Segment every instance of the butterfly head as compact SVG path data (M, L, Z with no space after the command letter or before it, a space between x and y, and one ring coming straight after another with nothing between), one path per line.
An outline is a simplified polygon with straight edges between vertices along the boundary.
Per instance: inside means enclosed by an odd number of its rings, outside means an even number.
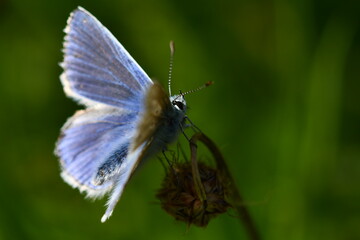
M179 95L175 95L170 97L170 100L174 108L179 111L185 113L187 109L186 102L183 94L181 92Z

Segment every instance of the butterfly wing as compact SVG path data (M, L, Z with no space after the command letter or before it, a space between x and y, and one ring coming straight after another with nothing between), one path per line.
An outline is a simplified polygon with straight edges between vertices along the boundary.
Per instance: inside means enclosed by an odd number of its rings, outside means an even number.
M79 102L88 106L93 106L100 103L134 111L138 111L141 108L144 92L153 82L124 48L108 30L93 16L83 8L79 7L69 17L67 26L65 29L64 60L61 65L65 71L61 76L61 80L66 94Z
M102 219L103 222L110 216L127 183L140 161L154 154L165 147L177 134L179 121L184 117L176 115L165 92L155 85L135 61L109 31L94 17L84 9L79 8L71 14L65 30L66 34L64 46L64 60L61 65L64 69L61 79L66 94L89 108L79 111L71 118L66 123L56 147L56 154L61 158L62 178L72 186L86 192L89 197L99 197L113 189L106 212Z
M144 153L148 143L144 143L136 149L130 152L127 157L126 161L122 167L116 181L116 185L114 187L109 199L108 199L106 212L105 213L101 219L101 222L104 222L111 216L114 209L121 196L124 189L126 185L140 161L144 158Z
M114 183L117 179L119 169L123 167L128 151L129 146L131 139L134 135L138 114L134 113L128 113L115 108L103 106L99 106L78 111L74 116L69 119L62 129L61 135L57 143L55 153L60 159L63 179L74 188L78 188L82 192L86 192L88 197L100 197L112 189Z

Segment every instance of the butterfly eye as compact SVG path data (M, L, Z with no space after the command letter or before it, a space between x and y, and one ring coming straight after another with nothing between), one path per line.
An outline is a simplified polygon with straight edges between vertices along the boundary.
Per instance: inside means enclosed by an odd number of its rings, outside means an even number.
M184 104L182 102L178 101L173 101L173 105L176 106L177 106L177 108L183 111L184 109Z

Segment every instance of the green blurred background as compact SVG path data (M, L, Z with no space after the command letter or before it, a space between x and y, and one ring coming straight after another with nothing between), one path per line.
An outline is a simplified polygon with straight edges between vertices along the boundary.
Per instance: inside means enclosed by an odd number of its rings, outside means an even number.
M58 161L53 154L54 145L62 125L80 106L65 97L59 79L61 71L63 31L70 12L80 5L97 17L119 40L149 75L166 84L168 71L169 41L174 40L177 48L174 64L173 91L192 89L208 81L215 81L214 86L187 97L190 118L221 147L263 239L360 239L360 16L360 1L327 1L323 0L273 1L192 1L188 0L168 1L163 0L149 1L120 0L90 1L0 0L0 102L1 106L0 215L0 239L149 239L247 239L245 232L234 213L225 214L211 222L206 229L192 227L187 232L186 225L177 222L161 210L154 196L164 174L159 160L149 161L130 182L112 217L104 224L99 223L104 210L105 199L93 202L86 199L60 179Z

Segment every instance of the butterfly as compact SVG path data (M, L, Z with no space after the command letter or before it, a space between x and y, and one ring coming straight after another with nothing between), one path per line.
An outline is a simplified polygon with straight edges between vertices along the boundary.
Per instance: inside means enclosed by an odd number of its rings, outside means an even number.
M72 187L86 193L87 197L98 198L110 193L107 205L107 210L100 221L104 222L110 217L126 185L140 162L165 149L168 144L176 140L186 118L186 102L183 94L175 95L169 97L160 84L151 80L148 76L110 32L93 16L83 8L79 7L71 13L65 29L64 54L64 59L61 65L64 71L60 77L66 95L86 107L82 110L78 110L62 127L60 136L56 144L55 153L60 160L62 178Z

